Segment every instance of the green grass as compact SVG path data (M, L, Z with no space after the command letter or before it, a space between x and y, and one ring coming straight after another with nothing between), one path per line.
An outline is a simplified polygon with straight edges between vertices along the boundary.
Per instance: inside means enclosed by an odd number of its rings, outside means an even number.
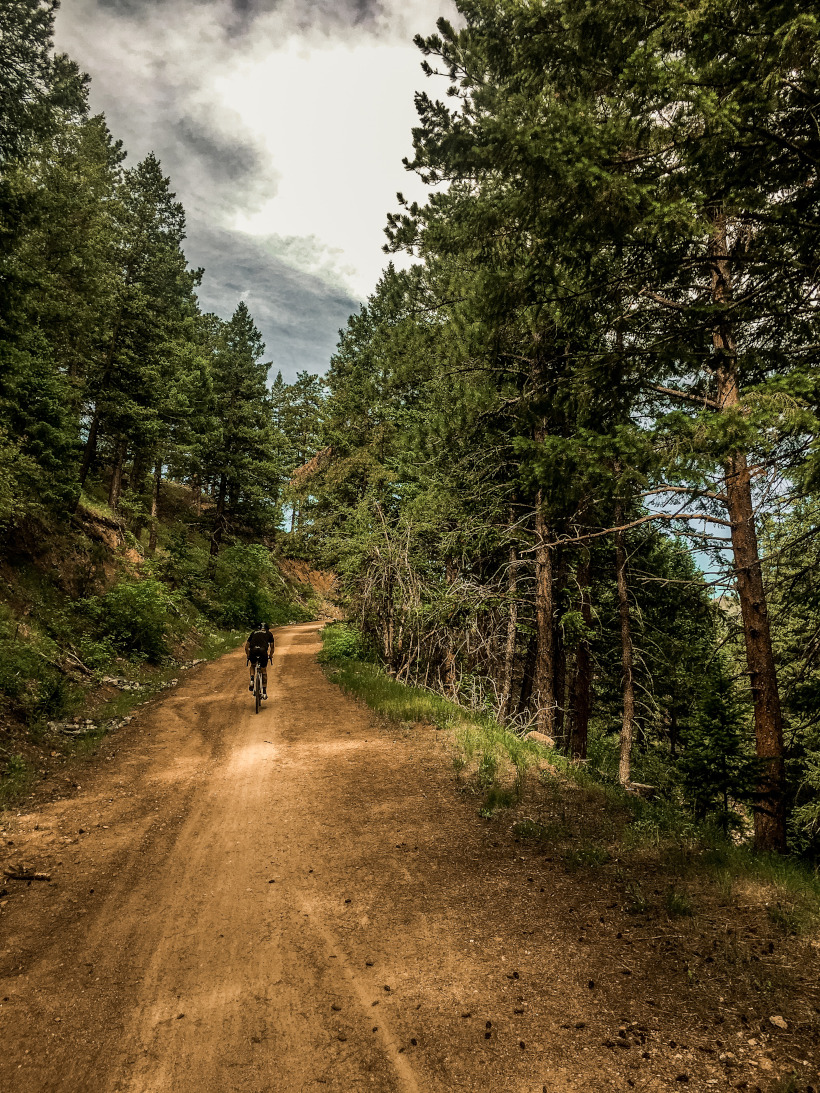
M523 841L530 841L546 847L561 843L571 836L571 832L567 825L559 821L553 821L546 823L527 818L513 824L511 831L514 837Z
M351 659L363 660L365 652L361 636L356 629L344 623L331 623L324 627L322 632L323 646L318 658L320 663L329 664L345 662Z
M448 717L454 709L453 704L441 697L419 688L408 687L395 681L376 665L353 659L340 660L325 658L324 662L330 664L332 677L342 688L360 699L390 722L420 722L436 724Z
M544 760L547 750L504 729L488 716L466 710L440 696L421 688L404 685L391 678L378 665L360 660L348 651L354 644L341 627L327 627L324 633L325 643L321 660L329 666L332 679L345 690L354 695L389 722L430 724L448 732L454 769L463 776L474 776L480 789L485 792L502 783L517 797L521 793L527 773Z
M671 917L686 918L696 913L691 897L672 882L673 877L686 877L687 887L705 882L725 904L734 903L742 886L758 888L751 898L767 904L769 921L787 933L803 933L820 925L820 870L799 858L756 854L748 844L731 844L714 824L698 822L683 808L671 783L652 801L628 794L616 783L613 744L597 735L592 741L589 762L581 764L504 729L488 716L462 708L435 693L399 683L374 662L364 660L360 636L350 624L334 624L324 630L324 649L320 656L333 680L391 723L427 723L440 729L462 789L482 798L479 814L488 819L521 803L528 784L527 809L534 804L534 817L512 818L511 830L515 838L558 850L569 870L601 867L616 853L623 866L627 909L639 915L654 910L629 864L644 863L671 880L665 896L658 895L658 908ZM665 785L658 770L659 757L651 752L640 757L640 780Z
M611 853L603 846L586 844L575 847L564 852L563 859L565 865L571 872L584 867L589 868L599 867L611 859Z
M715 885L723 894L735 892L741 885L757 885L766 890L768 896L766 909L769 920L786 933L803 934L817 929L820 924L820 867L796 858L774 854L758 854L750 846L716 843L699 856L699 867L705 869Z
M36 776L35 768L19 754L11 754L6 757L4 762L0 761L0 810L9 807L28 792Z
M119 514L115 513L105 501L89 496L86 492L82 492L77 507L79 512L84 511L92 515L117 524L122 523L122 518Z
M666 890L664 898L664 903L667 914L671 917L691 917L694 913L694 908L691 900L688 894L673 886Z
M646 895L642 884L636 880L627 880L625 887L625 893L626 897L624 906L624 910L630 914L648 914L652 909L651 902Z
M490 819L498 810L512 808L517 802L517 796L513 791L492 784L487 790L482 806L479 810L479 814L482 818Z
M323 630L323 649L318 659L328 667L332 680L377 712L388 722L405 724L424 723L446 732L454 769L462 780L474 782L477 790L485 797L480 814L487 818L500 809L510 807L520 798L528 772L543 763L550 750L504 729L488 715L467 710L448 700L427 690L403 684L392 678L377 664L361 659L364 652L361 640L355 629L347 624L331 624Z

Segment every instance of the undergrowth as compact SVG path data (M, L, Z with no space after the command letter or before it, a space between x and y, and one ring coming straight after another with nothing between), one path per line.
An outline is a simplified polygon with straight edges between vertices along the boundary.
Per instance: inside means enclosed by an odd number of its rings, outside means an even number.
M127 512L113 513L101 498L83 494L72 525L57 530L34 525L20 538L3 542L0 554L3 581L0 602L0 801L17 799L33 778L22 769L34 753L92 747L95 733L84 734L79 744L49 733L48 722L91 716L96 722L120 718L177 674L180 664L193 659L212 659L234 646L262 621L275 626L314 618L318 602L311 588L285 579L268 547L260 543L226 542L215 560L210 557L206 526L200 524L184 490L166 482L162 500L164 512L156 555L148 557L148 526L126 530ZM105 676L140 684L139 689L118 691L109 699Z
M12 804L27 792L35 779L36 773L33 764L27 761L22 755L14 753L0 756L2 763L2 770L0 774L0 810Z
M770 922L786 933L804 933L820 923L820 872L800 858L756 854L749 843L729 838L717 824L699 820L682 805L671 778L663 773L660 756L648 750L636 756L635 777L660 787L654 800L629 794L616 783L617 741L598 732L591 735L588 761L580 764L552 749L508 731L487 715L465 709L432 692L400 683L366 655L359 633L350 624L336 623L324 628L321 658L333 680L391 723L434 725L441 732L461 792L477 799L477 814L487 822L504 818L514 839L557 857L568 870L614 868L625 893L626 907L636 913L658 912L671 918L686 919L698 915L698 904L686 886L688 882L706 884L713 896L730 903L742 889L764 904ZM630 868L648 868L669 879L661 896L650 898Z

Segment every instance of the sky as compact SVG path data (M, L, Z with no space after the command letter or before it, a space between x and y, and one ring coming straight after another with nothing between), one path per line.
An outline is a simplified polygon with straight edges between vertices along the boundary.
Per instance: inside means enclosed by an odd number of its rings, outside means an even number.
M387 211L396 210L395 192L423 201L425 188L400 162L412 149L411 127L416 123L413 95L419 89L443 95L423 74L412 35L433 33L438 16L455 17L451 0L63 0L56 24L55 43L91 75L91 110L104 113L114 136L122 140L132 165L154 150L187 212L188 232L185 250L191 264L206 269L199 296L203 308L228 319L241 298L246 302L267 344L266 355L290 382L298 371L324 372L345 321L372 292L389 257L382 252Z

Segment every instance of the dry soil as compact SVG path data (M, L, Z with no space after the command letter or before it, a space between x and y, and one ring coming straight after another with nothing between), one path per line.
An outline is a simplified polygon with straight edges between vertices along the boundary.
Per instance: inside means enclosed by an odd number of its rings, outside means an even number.
M0 861L49 873L51 880L6 881L0 912L0 1088L6 1093L291 1093L314 1091L394 1093L569 1093L604 1090L775 1089L779 1075L794 1068L806 1090L818 1071L790 1013L785 1025L744 1025L715 998L695 1008L672 975L663 994L657 990L658 947L676 936L674 925L642 937L640 925L624 917L610 890L503 838L476 817L476 804L458 793L440 735L432 728L390 729L331 684L316 663L317 624L280 629L267 705L255 716L241 650L191 672L176 690L146 707L74 776L79 783L63 798L43 793L6 822Z

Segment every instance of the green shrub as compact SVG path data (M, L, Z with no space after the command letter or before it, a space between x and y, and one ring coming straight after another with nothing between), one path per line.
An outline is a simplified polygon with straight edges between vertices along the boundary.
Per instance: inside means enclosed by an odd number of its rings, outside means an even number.
M4 763L0 763L0 806L5 805L21 795L29 786L34 779L35 774L34 769L21 755L12 754L7 756Z
M70 688L64 676L48 663L54 656L53 644L40 633L23 635L17 622L5 611L0 621L0 693L10 699L29 722L65 713L71 699Z
M652 908L651 904L644 891L639 881L634 880L627 883L626 888L626 901L623 909L630 914L648 914Z
M234 545L223 550L216 562L213 581L214 615L219 624L225 627L248 628L265 621L277 626L287 620L288 610L272 593L270 585L271 580L281 580L267 548L259 544L249 545Z
M334 623L326 626L322 632L323 647L319 656L320 662L327 663L349 659L364 659L364 648L360 632L353 627L346 623Z
M172 612L179 613L172 595L160 581L150 579L141 581L122 581L102 596L93 597L85 601L86 612L93 624L98 637L108 641L118 651L131 655L142 656L155 663L160 661L169 654L168 640L172 619Z
M76 648L81 660L89 669L99 671L106 670L117 655L117 649L109 638L97 638L82 634L76 636Z
M694 913L692 902L687 894L674 887L667 889L664 899L665 906L668 914L675 917L691 917Z
M201 594L209 559L208 551L204 547L198 546L190 541L187 530L178 529L171 532L165 545L165 553L154 563L156 575L174 588L181 589L187 594Z
M481 808L478 814L483 818L491 818L494 813L500 809L511 808L515 804L517 799L514 791L493 784L488 790Z
M23 705L28 719L36 721L63 716L72 707L73 689L64 676L53 671L44 671L28 690Z
M43 662L37 658L31 649L10 639L0 640L0 692L12 699L20 699L26 690L28 681L36 677Z
M608 850L600 846L594 845L583 845L573 849L566 851L563 857L565 866L572 871L582 867L594 868L602 865L609 861L611 856Z
M497 756L491 751L484 751L479 762L477 774L479 784L483 790L487 790L494 785L497 779L499 766Z

